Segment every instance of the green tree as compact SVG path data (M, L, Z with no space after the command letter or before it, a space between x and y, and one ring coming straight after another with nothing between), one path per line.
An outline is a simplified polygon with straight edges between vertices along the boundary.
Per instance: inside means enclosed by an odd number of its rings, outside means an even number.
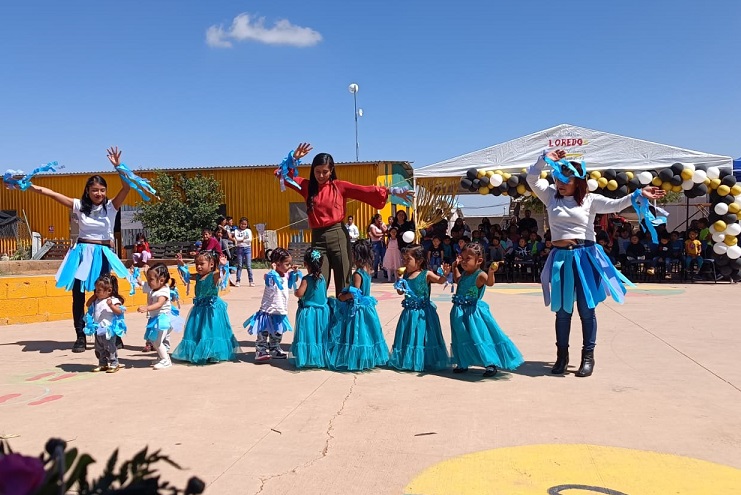
M135 215L136 219L142 222L148 234L149 241L154 244L190 241L200 238L202 228L212 228L218 215L218 209L224 198L219 182L211 176L196 175L188 178L183 174L169 174L159 170L152 182L159 198L151 201L138 203L139 212Z

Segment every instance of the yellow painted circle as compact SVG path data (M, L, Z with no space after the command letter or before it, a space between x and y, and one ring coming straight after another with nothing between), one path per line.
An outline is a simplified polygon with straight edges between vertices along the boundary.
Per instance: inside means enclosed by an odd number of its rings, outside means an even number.
M709 495L738 493L741 482L741 470L731 467L681 456L629 449L588 445L536 445L504 448L465 455L442 462L425 470L405 488L404 495L584 495L594 494L633 495Z

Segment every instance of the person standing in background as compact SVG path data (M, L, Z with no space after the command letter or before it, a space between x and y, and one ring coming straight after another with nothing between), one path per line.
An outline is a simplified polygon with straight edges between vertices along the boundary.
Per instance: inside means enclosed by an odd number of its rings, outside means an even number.
M358 241L360 235L359 230L357 226L354 222L353 216L347 216L347 222L346 227L348 231L350 237L351 245Z

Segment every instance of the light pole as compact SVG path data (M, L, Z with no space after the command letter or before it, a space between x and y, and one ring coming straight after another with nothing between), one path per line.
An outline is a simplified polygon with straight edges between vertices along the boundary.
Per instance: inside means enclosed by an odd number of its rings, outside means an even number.
M357 104L357 93L360 87L355 83L351 83L348 88L349 92L353 94L354 106L355 137L356 162L359 161L359 153L358 130L358 117L362 117L363 113L362 109L358 109Z

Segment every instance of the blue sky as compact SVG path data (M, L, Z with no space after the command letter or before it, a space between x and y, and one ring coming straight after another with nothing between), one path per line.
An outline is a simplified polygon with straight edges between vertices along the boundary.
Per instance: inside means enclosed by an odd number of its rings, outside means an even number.
M299 141L310 141L317 151L329 151L338 162L354 160L353 99L347 88L351 82L359 83L358 104L364 111L359 130L360 160L410 160L420 167L564 122L712 153L741 156L740 48L741 2L639 1L604 2L552 1L321 1L69 1L9 1L0 3L0 95L0 168L28 169L56 159L71 171L106 169L105 147L116 144L124 150L124 161L132 167L204 166L275 163Z

